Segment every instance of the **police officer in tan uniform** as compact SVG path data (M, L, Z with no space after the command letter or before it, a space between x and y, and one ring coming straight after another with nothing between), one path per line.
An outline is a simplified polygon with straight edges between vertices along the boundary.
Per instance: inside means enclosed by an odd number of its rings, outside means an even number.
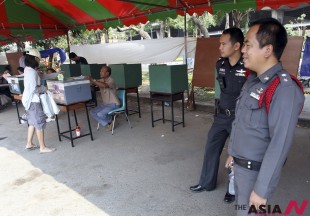
M304 103L304 95L298 83L283 68L279 60L286 45L287 41L287 34L285 28L276 20L272 18L267 18L253 23L246 35L243 50L244 66L254 72L249 76L244 86L236 107L236 116L232 128L231 136L229 144L229 154L233 156L235 179L236 203L239 207L246 205L246 209L241 210L237 208L237 215L247 215L250 209L255 206L257 208L261 205L266 205L267 200L271 198L274 193L280 178L281 171L293 141L294 130ZM225 164L230 165L230 159Z

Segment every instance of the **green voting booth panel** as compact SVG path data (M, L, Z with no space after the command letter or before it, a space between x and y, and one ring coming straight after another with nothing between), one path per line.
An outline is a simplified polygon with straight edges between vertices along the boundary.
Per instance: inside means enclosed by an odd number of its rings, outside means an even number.
M82 75L81 74L81 69L80 64L65 64L61 65L61 70L64 71L64 78L74 77Z
M9 65L0 65L0 73L4 72L5 68ZM13 75L12 73L11 75Z
M175 93L182 92L188 89L188 81L187 66L185 65L150 65L149 68L150 90L152 92L171 93Z
M106 64L92 64L84 65L82 64L80 65L81 69L81 74L85 76L90 76L95 79L100 79L100 71L102 67L102 66L106 66Z
M112 64L114 65L109 65L111 68L111 72L112 70L111 76L115 81L118 88L128 88L137 87L141 85L142 83L142 73L141 64Z

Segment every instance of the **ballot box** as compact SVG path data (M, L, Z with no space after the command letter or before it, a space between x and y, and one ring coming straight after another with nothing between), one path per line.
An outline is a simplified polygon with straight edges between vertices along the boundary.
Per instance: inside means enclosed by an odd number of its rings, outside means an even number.
M55 102L59 104L63 104L66 105L74 103L87 101L91 99L91 93L90 82L89 80L81 79L68 79L70 80L59 81L47 80L47 88L52 92Z
M13 76L7 77L7 80L9 85L10 91L11 93L21 95L23 93L24 89L24 76L19 75L17 76Z

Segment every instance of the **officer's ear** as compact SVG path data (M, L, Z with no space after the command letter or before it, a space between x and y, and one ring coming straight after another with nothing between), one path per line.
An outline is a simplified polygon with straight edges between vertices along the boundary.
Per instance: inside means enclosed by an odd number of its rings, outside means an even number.
M236 51L240 49L241 51L241 44L238 42L237 41L234 45L234 50L236 50Z
M270 43L269 45L267 45L263 47L264 51L264 57L267 58L269 58L272 54L273 56L273 47Z

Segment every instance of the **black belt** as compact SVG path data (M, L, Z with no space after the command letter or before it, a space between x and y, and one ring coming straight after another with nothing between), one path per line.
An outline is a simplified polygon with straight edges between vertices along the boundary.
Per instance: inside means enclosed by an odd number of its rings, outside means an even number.
M234 163L244 168L255 171L259 171L261 166L261 162L254 161L243 159L241 159L233 157Z
M233 109L223 109L220 107L218 107L218 113L225 114L226 116L230 116L235 114L235 110Z

